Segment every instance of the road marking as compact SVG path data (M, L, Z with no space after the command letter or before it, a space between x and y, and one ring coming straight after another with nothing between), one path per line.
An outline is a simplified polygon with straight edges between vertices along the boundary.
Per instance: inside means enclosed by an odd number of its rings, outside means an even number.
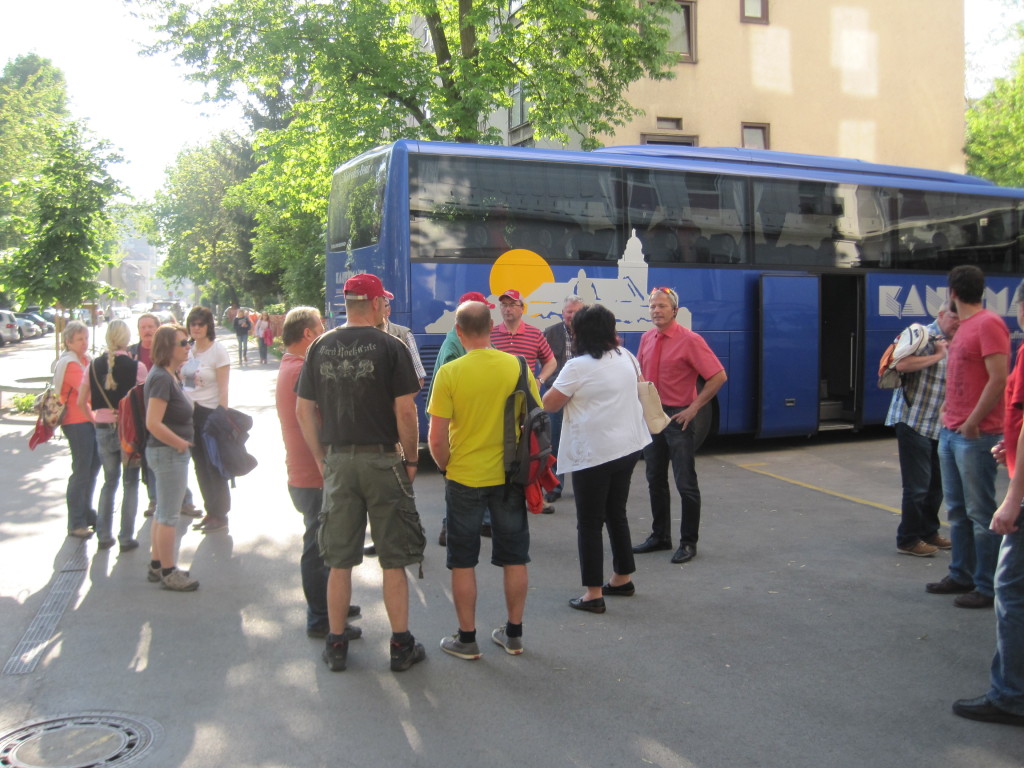
M855 503L880 509L896 515L901 515L901 510L889 506L830 490L825 488L786 477L757 468L759 466L764 466L764 464L739 464L740 468L785 482Z

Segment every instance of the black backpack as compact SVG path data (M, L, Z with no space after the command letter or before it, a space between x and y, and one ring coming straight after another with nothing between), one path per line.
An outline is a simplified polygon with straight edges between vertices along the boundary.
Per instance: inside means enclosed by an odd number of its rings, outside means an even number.
M529 386L528 371L525 358L516 354L521 369L516 386L506 400L504 415L504 462L506 486L513 485L524 487L537 482L548 463L547 459L552 453L551 427L549 415L534 397Z

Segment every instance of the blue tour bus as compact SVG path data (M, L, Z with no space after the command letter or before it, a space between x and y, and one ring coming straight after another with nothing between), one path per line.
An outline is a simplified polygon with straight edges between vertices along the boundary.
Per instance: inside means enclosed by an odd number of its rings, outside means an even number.
M335 171L330 196L326 263L327 313L334 325L344 320L343 283L348 276L364 271L377 274L394 295L392 320L412 328L428 375L462 293L475 290L493 298L511 287L521 291L528 307L523 319L541 328L559 322L563 300L570 293L611 308L627 346L635 350L642 332L652 327L647 314L647 293L656 286L671 286L680 296L679 322L702 334L726 367L728 380L698 427L699 433L750 433L764 437L814 434L828 429L854 429L883 422L891 393L877 388L877 361L892 338L910 322L931 322L946 297L946 272L955 265L974 262L987 274L986 304L1016 329L1013 291L1020 278L1024 190L1001 188L976 177L843 159L751 150L656 146L614 147L585 152L400 140L356 157Z

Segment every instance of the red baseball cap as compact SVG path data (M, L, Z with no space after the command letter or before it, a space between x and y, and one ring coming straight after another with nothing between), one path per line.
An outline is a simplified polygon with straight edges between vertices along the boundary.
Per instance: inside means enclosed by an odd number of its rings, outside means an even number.
M394 298L393 294L385 290L381 281L378 277L372 274L364 273L349 278L344 285L343 291L346 296L357 300L368 300L379 297L384 297L390 299Z
M489 308L493 309L494 305L490 303L482 293L478 292L469 292L462 295L459 300L459 304L461 304L470 301L475 301L483 303Z
M509 289L500 295L499 299L504 298L509 298L518 303L523 304L523 300L519 291L513 289Z

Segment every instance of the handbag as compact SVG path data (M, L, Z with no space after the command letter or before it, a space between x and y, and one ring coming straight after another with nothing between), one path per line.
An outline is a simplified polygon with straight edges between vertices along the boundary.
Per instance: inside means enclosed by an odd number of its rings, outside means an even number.
M51 384L35 399L34 410L39 416L39 421L52 430L62 423L66 406L60 400L58 394Z
M644 420L651 434L659 434L671 423L671 418L664 412L659 394L653 382L644 380L635 357L630 352L629 354L637 375L637 394L642 407Z

